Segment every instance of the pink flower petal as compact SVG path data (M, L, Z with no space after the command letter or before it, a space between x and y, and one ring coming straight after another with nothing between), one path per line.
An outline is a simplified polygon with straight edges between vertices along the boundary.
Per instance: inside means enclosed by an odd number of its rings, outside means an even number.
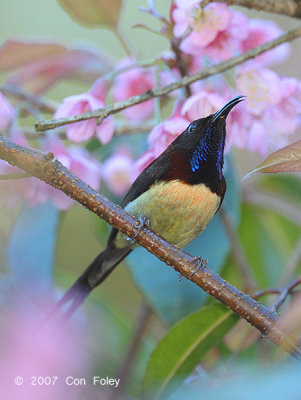
M127 155L117 153L107 159L103 166L102 171L102 176L108 187L115 195L119 196L124 195L131 185L132 178L133 162L132 158Z
M280 83L278 75L273 71L266 69L260 69L256 70L247 70L240 73L237 78L237 87L242 94L246 95L248 99L247 104L248 111L257 116L261 115L264 110L270 105L278 103L281 98Z
M11 123L15 113L14 109L4 95L0 92L0 129L1 131L7 129L8 127Z
M263 156L265 156L267 153L268 148L266 138L266 129L263 124L256 120L253 124L249 133L248 147L250 151L257 152Z
M265 43L280 36L283 32L276 23L272 21L256 19L251 19L253 20L249 20L249 32L247 37L241 42L240 46L243 53L255 47ZM254 64L258 67L263 67L272 64L281 62L287 59L290 53L290 46L287 42L257 57L249 62L250 64Z
M215 112L224 105L225 99L216 93L210 92L204 90L193 96L186 100L183 106L181 113L190 121L192 121L200 118L205 117Z
M96 124L96 119L91 119L84 121L76 122L67 126L66 131L67 138L75 143L80 143L87 140L91 139L94 135L95 134L97 125Z
M104 145L110 142L114 134L114 129L115 125L114 120L112 116L108 116L110 117L105 118L99 126L97 126L96 130L96 134L101 143Z
M104 107L103 101L96 97L91 93L84 93L84 94L72 96L66 98L61 105L57 110L54 116L55 118L59 118L72 116L91 111ZM77 122L67 125L66 132L68 139L76 143L88 140L95 135L98 131L97 129L96 118L86 120ZM110 129L109 130L109 134L104 135L108 140L112 137Z
M141 94L154 87L154 79L153 75L150 71L140 68L133 68L118 75L115 80L113 90L113 96L115 101L121 101L125 100L130 97ZM154 107L154 100L149 100L149 101L142 103L130 108L124 110L123 114L129 119L136 122L142 121L149 117L153 113Z

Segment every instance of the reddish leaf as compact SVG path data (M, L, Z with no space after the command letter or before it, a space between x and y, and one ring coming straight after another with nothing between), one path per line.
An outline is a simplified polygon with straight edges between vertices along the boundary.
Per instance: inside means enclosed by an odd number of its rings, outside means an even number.
M273 153L267 157L263 163L262 163L256 168L245 176L244 179L251 177L260 173L270 173L293 172L301 172L301 139Z
M65 54L59 55L55 57L47 57L31 64L25 66L19 71L8 78L7 84L14 86L20 86L27 91L31 93L40 94L44 92L59 80L65 78L75 71L76 71L84 64L89 62L91 58L93 59L97 58L95 54L82 51L73 50Z
M122 0L58 0L60 4L70 15L75 21L81 24L93 26L108 25L115 28L118 24L120 13L122 6Z
M27 91L36 94L40 94L49 88L59 80L66 77L75 76L79 79L84 78L85 82L91 83L101 75L111 70L111 64L102 54L88 49L70 49L63 45L50 42L26 42L14 40L5 42L0 49L0 71L11 70L18 69L14 74L8 77L7 84L14 86L20 86Z
M14 40L7 40L0 48L0 71L15 69L42 59L44 59L47 57L55 57L64 54L68 51L66 47L55 43L31 42L26 42Z

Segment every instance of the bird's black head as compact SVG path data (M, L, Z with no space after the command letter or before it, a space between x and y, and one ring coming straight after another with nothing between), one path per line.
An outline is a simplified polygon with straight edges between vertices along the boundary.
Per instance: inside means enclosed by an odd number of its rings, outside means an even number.
M233 107L244 99L244 96L236 96L228 102L216 113L200 119L193 121L187 128L172 144L173 150L179 154L179 161L181 165L181 159L185 161L183 165L177 167L177 174L180 174L180 168L182 168L181 178L191 184L203 183L210 184L223 180L222 172L224 155L224 151L226 131L226 118Z

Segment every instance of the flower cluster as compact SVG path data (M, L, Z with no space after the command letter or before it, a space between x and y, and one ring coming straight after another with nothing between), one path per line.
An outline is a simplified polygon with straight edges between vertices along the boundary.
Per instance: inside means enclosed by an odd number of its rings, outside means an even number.
M184 129L183 117L187 123L196 119L204 117L215 112L233 96L239 94L247 95L247 101L242 103L230 113L227 122L226 152L233 146L243 148L265 155L287 144L288 136L296 131L300 124L300 112L301 100L300 93L301 83L298 79L279 76L270 69L271 66L286 59L290 53L290 48L288 44L284 44L259 56L235 69L233 73L223 78L217 77L212 78L207 82L191 86L192 96L185 101L180 110L158 126L153 129L149 137L149 150L135 163L136 175L140 172L159 154L167 147L171 140L171 136L177 137ZM228 59L240 53L244 52L275 38L283 32L274 22L259 20L248 20L245 15L230 8L224 3L210 3L203 7L201 1L195 0L186 1L180 0L175 0L171 10L174 37L180 38L180 48L184 54L190 55L188 68L197 63L200 65L200 58L212 64Z
M189 31L189 34L185 37L181 43L180 49L185 53L195 56L205 56L209 57L214 61L222 61L232 57L239 48L240 41L248 37L248 18L242 13L228 8L225 3L210 3L204 7L199 1L190 1L186 2L181 0L175 2L176 6L172 12L172 16L174 23L174 36L179 37Z

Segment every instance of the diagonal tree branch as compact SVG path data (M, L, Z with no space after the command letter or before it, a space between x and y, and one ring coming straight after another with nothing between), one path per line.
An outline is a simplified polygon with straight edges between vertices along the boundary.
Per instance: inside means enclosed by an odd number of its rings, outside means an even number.
M221 63L205 69L191 76L186 76L179 80L161 88L149 90L141 95L131 97L124 101L114 103L100 109L70 117L53 120L43 121L38 121L35 125L35 129L38 131L42 131L55 128L64 125L93 118L98 118L99 123L108 116L119 112L134 105L138 104L153 98L165 95L173 91L186 86L192 83L226 71L240 64L284 43L295 39L301 36L301 27L290 31L273 40L252 49L247 52Z
M55 159L52 153L45 154L38 150L28 148L15 144L5 137L0 137L0 158L26 171L63 192L80 203L126 235L132 238L143 247L197 285L205 291L230 308L255 327L271 341L295 357L301 359L301 342L299 336L282 323L277 314L242 292L213 272L206 265L196 271L197 264L195 257L176 247L146 227L138 228L139 222L119 206L110 201L82 181Z

